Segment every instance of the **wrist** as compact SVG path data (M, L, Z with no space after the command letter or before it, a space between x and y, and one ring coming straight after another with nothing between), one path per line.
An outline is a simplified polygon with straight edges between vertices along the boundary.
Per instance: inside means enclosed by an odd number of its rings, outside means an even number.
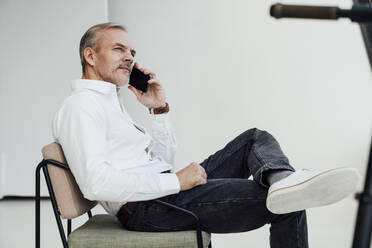
M180 191L183 191L184 189L183 185L182 184L181 175L180 177L179 172L175 173L175 175L176 175L179 182L180 187Z
M153 109L161 108L165 108L167 106L167 102L165 102L160 106Z
M169 112L169 105L166 101L165 104L163 106L156 108L149 108L150 115L151 114L161 114Z

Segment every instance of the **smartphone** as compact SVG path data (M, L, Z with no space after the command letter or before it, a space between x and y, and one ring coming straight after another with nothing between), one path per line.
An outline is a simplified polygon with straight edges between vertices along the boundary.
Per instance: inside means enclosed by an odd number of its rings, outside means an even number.
M133 68L130 75L129 84L136 88L137 89L143 92L147 92L148 86L148 80L150 80L150 76L148 75L146 75L137 68L135 67L133 67Z

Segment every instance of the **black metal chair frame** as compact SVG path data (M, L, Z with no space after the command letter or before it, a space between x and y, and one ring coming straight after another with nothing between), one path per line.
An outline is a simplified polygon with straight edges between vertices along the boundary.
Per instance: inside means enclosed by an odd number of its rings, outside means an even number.
M54 160L47 160L43 159L38 165L36 169L36 182L35 213L35 242L36 248L40 248L40 170L42 169L44 174L53 209L55 217L58 227L60 235L64 248L68 248L68 244L59 211L58 206L49 174L47 168L48 164L56 166L64 169L69 171L70 170L67 164L64 164ZM190 211L160 200L155 200L158 204L170 207L193 217L195 222L196 235L198 248L203 248L202 235L200 220L198 216L194 213ZM67 237L71 232L71 224L72 220L68 218L67 223ZM92 214L90 210L87 213L89 218L91 218ZM208 247L212 248L211 241Z

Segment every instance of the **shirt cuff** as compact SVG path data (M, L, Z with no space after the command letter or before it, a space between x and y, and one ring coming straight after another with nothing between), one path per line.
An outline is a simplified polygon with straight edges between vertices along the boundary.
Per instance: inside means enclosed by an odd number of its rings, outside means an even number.
M154 115L150 115L152 132L153 131L163 133L166 131L164 130L169 130L171 123L170 114L169 112L167 113L160 114Z
M180 184L177 175L173 173L162 173L161 175L160 186L161 184L161 189L165 189L163 190L168 194L172 194L179 193L180 191Z

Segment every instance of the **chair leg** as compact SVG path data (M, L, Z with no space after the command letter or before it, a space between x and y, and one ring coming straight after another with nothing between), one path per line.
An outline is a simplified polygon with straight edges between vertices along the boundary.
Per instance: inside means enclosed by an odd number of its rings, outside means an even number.
M212 248L212 242L211 240L208 246L208 248Z
M89 219L92 218L92 213L90 209L88 212L88 215Z
M67 222L67 237L71 232L71 219L68 219Z
M36 176L35 181L35 246L36 248L40 248L40 171L44 164L44 160L37 165L35 176Z
M64 248L68 248L68 245L66 237L64 231L58 208L52 185L47 168L45 165L43 168L44 175L51 200L52 205L55 217L60 234L61 239Z

